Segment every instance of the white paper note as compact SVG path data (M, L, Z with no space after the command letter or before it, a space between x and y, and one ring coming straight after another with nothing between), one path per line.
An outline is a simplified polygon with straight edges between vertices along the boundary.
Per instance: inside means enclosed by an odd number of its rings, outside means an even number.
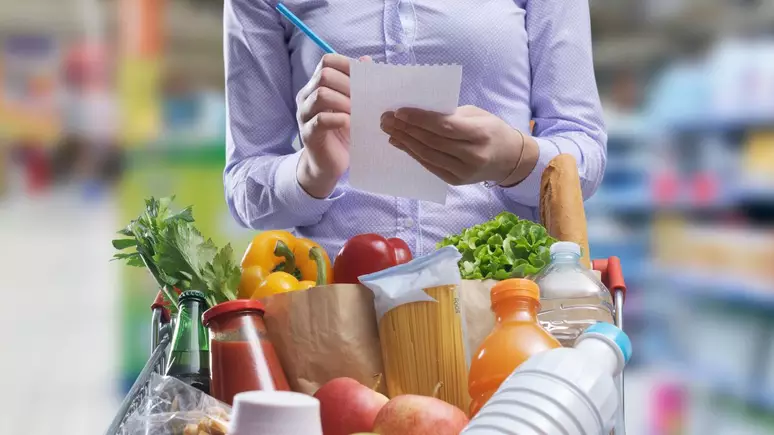
M418 108L446 114L454 113L458 105L461 81L462 67L458 65L393 65L353 61L350 69L351 103L351 137L349 183L353 187L373 193L429 201L445 204L448 185L406 154L388 143L389 136L379 128L382 113L405 107Z

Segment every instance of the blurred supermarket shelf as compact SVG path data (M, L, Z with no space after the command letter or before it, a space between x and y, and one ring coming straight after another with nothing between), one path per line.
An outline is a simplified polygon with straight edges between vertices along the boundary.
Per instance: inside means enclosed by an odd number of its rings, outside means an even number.
M673 372L680 378L688 382L692 387L701 389L712 395L729 398L751 407L766 411L774 411L774 391L757 384L754 379L747 379L731 376L721 371L710 368L684 364L674 366Z
M653 210L655 206L651 194L645 188L627 190L607 189L603 186L600 190L586 202L586 210L592 212L606 214L611 213L648 212Z
M649 275L660 281L669 289L687 296L707 298L721 302L760 309L774 310L774 283L747 277L739 277L726 274L722 272L705 270L701 271L677 270L653 265Z
M767 129L774 128L774 114L767 114L765 115L741 116L708 116L704 115L683 119L675 119L674 122L669 123L666 127L681 133L694 133L707 134L744 131L754 129Z
M705 200L696 198L689 194L680 195L668 200L658 200L647 186L629 189L608 188L604 187L585 203L587 211L597 214L624 213L648 213L662 211L679 211L683 212L700 211L727 211L732 208L752 202L769 203L774 204L774 183L761 183L742 179L739 183L726 187L723 193L716 195L714 199Z
M749 178L750 179L744 179L735 186L733 190L733 195L738 201L747 202L762 202L774 204L774 180L766 180L766 181Z

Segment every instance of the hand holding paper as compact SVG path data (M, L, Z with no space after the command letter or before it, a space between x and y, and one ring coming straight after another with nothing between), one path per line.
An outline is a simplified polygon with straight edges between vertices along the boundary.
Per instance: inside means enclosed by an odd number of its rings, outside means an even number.
M537 145L528 143L528 138L496 116L476 106L464 106L457 109L453 115L447 115L416 109L403 109L383 115L382 128L390 137L390 143L416 160L428 170L451 185L465 185L483 182L505 185L513 185L525 178L531 170L529 165ZM535 145L528 152L529 145Z
M457 65L419 66L388 65L365 62L352 62L350 69L351 109L351 131L349 184L353 187L374 193L444 203L448 187L447 183L426 169L409 155L389 144L387 134L380 129L381 118L384 113L407 107L417 108L451 115L457 108L461 82L462 67Z

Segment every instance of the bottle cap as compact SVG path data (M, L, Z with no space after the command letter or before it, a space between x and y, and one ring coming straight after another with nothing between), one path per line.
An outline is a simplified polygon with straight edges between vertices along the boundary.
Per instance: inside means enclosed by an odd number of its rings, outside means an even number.
M616 345L618 349L620 349L625 364L629 362L632 354L632 344L627 334L619 328L609 323L603 322L599 322L587 328L584 332L577 340L583 340L584 336L588 337L592 336L603 337Z
M181 293L178 299L178 303L184 300L194 299L198 299L202 302L206 302L205 296L203 292L195 290L188 290Z
M551 245L550 250L550 254L553 255L563 253L570 254L581 255L581 248L577 243L560 241L555 243Z
M203 313L203 323L205 327L209 327L209 323L213 321L216 318L225 315L242 312L254 312L263 317L265 310L265 306L261 301L248 299L238 299L219 303Z
M492 305L504 300L516 297L525 297L540 301L540 291L538 285L533 281L526 279L508 279L499 282L493 286L490 293Z
M228 433L235 435L250 435L261 434L284 435L322 435L320 412L320 404L318 399L304 394L284 391L252 391L239 393L234 396L232 416Z

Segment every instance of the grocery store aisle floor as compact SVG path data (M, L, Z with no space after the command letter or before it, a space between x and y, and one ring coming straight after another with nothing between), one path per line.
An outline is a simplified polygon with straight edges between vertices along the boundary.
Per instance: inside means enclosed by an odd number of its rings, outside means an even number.
M3 331L0 364L0 433L35 435L63 434L68 435L100 434L105 430L117 405L117 347L114 342L118 336L116 265L108 263L111 253L110 239L115 230L114 207L113 201L86 202L76 193L58 193L32 199L20 197L0 199L0 287L2 294L0 305L0 325Z

